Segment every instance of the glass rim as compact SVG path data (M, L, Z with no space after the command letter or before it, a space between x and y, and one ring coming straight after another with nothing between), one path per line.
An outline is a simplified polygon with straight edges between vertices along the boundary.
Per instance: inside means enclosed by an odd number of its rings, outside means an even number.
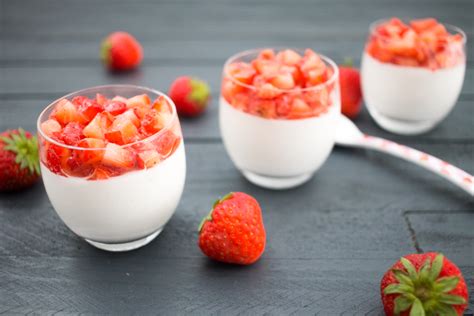
M271 49L277 51L281 51L287 49L295 50L300 53L304 52L307 48L274 47L264 47L260 48L256 48L242 51L235 54L229 57L224 64L223 72L225 76L229 78L234 84L244 87L251 90L256 91L256 87L255 86L243 83L234 78L233 76L228 73L228 66L239 58L249 55L253 54L258 53L266 49ZM331 77L327 80L314 86L310 87L302 88L284 89L274 88L281 93L297 93L302 92L315 91L320 90L329 85L333 83L338 79L339 75L339 69L337 65L333 60L326 56L322 54L315 52L322 60L332 67L334 71Z
M443 23L437 20L438 22L439 23L443 25L450 34L451 35L460 34L462 37L462 44L466 46L467 38L466 33L459 27L451 24L445 23ZM383 35L377 34L375 33L376 29L376 27L385 22L389 21L393 18L397 17L384 17L386 18L381 18L374 21L369 25L369 34L376 37L388 38L390 38ZM411 19L405 18L398 18L399 19L406 23L416 19L415 18ZM449 32L449 31L453 31L454 33Z
M49 142L61 147L73 150L90 151L101 151L106 149L106 147L94 148L88 148L64 144L50 137L43 132L41 128L41 120L47 111L57 104L60 100L68 98L76 94L85 93L90 90L96 89L119 88L127 88L140 90L155 94L159 96L163 96L171 106L171 118L161 130L143 139L135 141L134 142L122 145L114 144L122 148L127 148L139 144L148 142L156 138L167 131L170 130L177 118L177 113L175 105L171 98L162 92L148 87L126 84L111 84L107 85L102 85L85 88L67 94L56 99L43 109L39 115L37 121L37 130L40 135Z

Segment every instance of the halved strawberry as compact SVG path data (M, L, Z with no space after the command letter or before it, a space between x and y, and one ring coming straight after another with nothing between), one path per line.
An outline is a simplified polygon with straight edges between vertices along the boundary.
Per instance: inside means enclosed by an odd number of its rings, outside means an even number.
M135 165L135 159L134 155L129 149L123 148L118 145L111 143L107 143L102 161L104 165L121 168L126 169L133 168Z
M105 133L109 127L111 123L110 119L108 117L105 113L98 113L94 118L82 131L84 135L85 136L89 138L94 138L103 139Z
M52 113L50 117L56 119L58 122L64 126L68 123L79 120L78 119L78 112L75 105L68 100L66 99L59 100L54 110Z
M65 144L70 145L76 145L83 137L83 131L84 127L82 124L75 122L69 122L64 128L61 133L61 138L64 142Z
M52 137L57 135L62 129L61 125L55 120L53 119L49 119L41 123L41 129L47 136Z
M118 101L114 101L113 100L106 102L104 105L104 110L107 112L112 114L113 115L117 115L121 114L127 110L127 106L126 103Z
M146 150L148 151L139 152L137 155L137 166L142 169L154 167L153 166L160 162L161 158L160 154L155 150Z

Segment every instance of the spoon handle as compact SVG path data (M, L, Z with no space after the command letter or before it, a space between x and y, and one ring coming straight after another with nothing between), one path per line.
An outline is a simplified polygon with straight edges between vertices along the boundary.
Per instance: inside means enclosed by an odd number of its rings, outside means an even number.
M363 135L365 136L356 144L360 147L364 147L386 153L414 163L443 177L464 190L472 196L474 196L474 177L466 172L446 162L435 157L420 151L385 139L367 135Z

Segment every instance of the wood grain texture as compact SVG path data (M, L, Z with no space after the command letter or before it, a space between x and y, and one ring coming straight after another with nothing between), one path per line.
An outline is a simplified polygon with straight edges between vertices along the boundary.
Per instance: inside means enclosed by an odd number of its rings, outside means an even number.
M471 38L474 33L472 18L473 0L316 0L285 1L181 0L81 0L0 0L0 130L21 126L34 131L37 115L48 103L66 93L89 86L111 83L127 83L145 85L165 91L176 76L189 73L204 78L211 84L213 100L208 112L197 119L181 121L185 137L188 171L184 194L175 214L159 237L146 247L129 253L113 254L95 249L70 232L55 213L40 183L22 193L0 194L0 314L15 315L141 314L246 315L383 315L379 295L379 280L387 268L402 255L420 250L443 252L462 268L471 293L474 289L473 239L474 201L446 181L419 168L383 154L361 150L336 148L326 163L308 183L288 191L266 191L247 182L233 166L220 139L218 124L218 97L222 64L229 56L244 49L266 46L311 47L341 62L345 56L359 62L369 23L381 17L394 16L410 17L431 16L462 27ZM261 260L251 267L228 266L212 262L203 256L197 246L197 226L215 199L230 191L244 191L256 197L262 206L268 238L267 248ZM405 143L432 154L474 173L474 47L469 39L466 79L460 100L451 114L433 132L414 137L392 135L379 129L365 111L355 122L365 132ZM105 34L118 29L131 31L145 47L145 60L139 71L114 76L104 71L98 59L98 45ZM474 315L471 307L465 315Z

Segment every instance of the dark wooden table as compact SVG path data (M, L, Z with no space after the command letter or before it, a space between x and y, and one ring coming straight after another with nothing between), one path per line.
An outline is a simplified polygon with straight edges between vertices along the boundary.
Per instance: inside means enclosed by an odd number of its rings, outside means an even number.
M415 166L378 153L337 148L323 167L311 181L295 189L279 192L261 189L244 180L227 156L219 135L217 116L221 67L228 56L244 49L266 46L310 47L339 61L348 56L359 62L369 23L378 18L390 16L414 17L431 16L463 28L468 33L468 68L462 94L455 109L443 123L430 133L415 137L403 137L389 134L378 128L365 111L355 123L364 131L404 143L438 156L474 174L474 52L472 43L474 0L361 0L243 1L139 0L83 1L61 0L0 0L1 31L0 80L0 130L20 126L34 131L38 113L52 100L68 92L95 85L118 82L145 85L165 91L176 75L191 74L207 79L212 87L214 99L208 112L200 118L182 121L186 144L188 171L185 191L176 213L157 240L140 250L119 254L103 252L88 245L70 232L54 212L41 183L22 193L0 194L0 313L11 314L120 314L257 314L380 315L379 281L385 270L401 255L419 251L441 251L461 267L472 293L474 289L474 203L466 194L447 182ZM215 199L230 191L244 191L256 197L262 205L268 237L267 249L259 262L247 268L213 263L202 255L197 246L197 226ZM144 45L145 61L138 71L122 75L112 75L103 70L98 57L99 43L106 34L119 29L132 32ZM466 315L472 315L473 294Z

